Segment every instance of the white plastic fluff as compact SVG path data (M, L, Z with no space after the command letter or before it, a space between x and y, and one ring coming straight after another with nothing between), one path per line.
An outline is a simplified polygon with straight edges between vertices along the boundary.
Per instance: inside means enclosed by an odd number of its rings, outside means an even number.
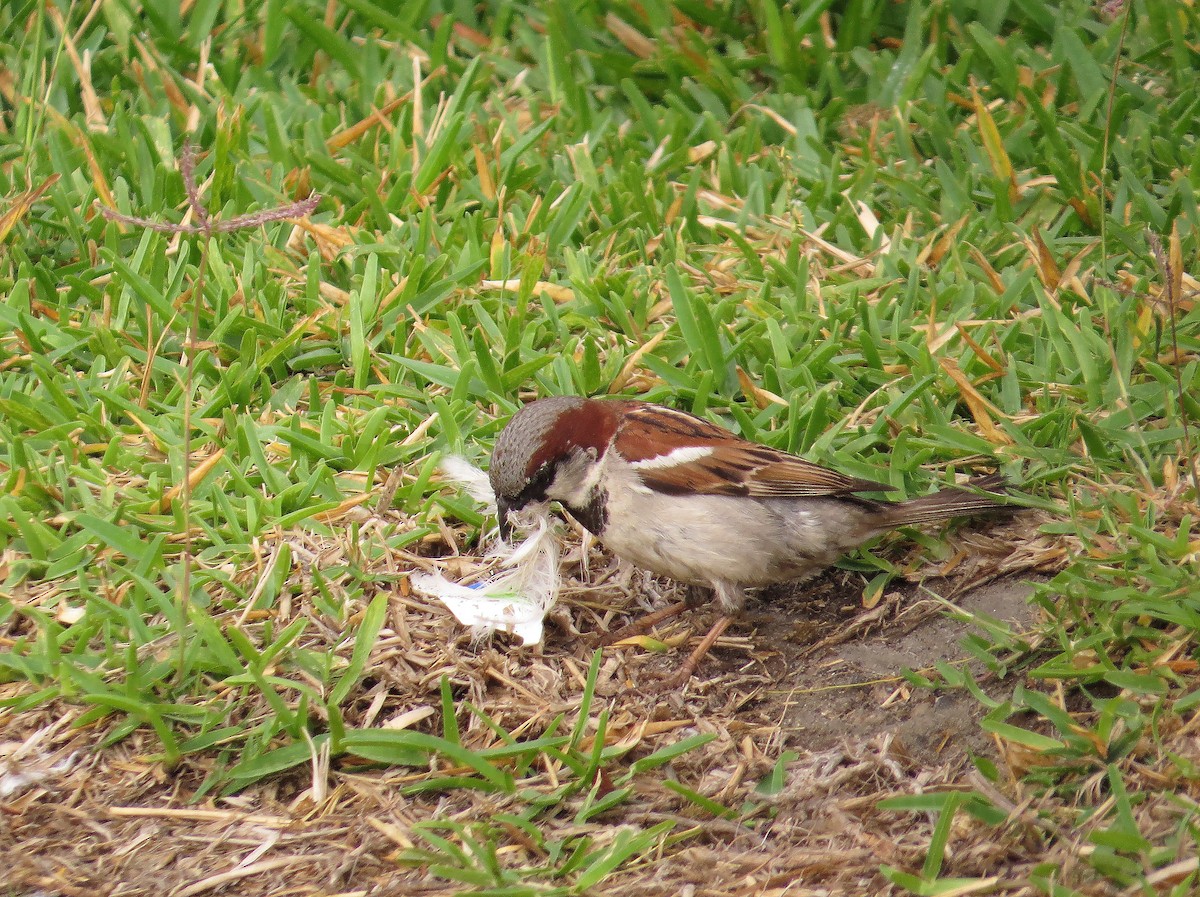
M480 638L499 630L513 633L526 645L539 643L542 638L544 617L557 599L559 588L557 540L552 530L548 504L529 507L509 517L516 527L530 534L516 547L497 537L487 557L496 559L498 571L484 579L468 586L453 582L439 574L417 573L410 578L415 589L441 601L462 624L471 627L474 635ZM495 512L495 500L486 473L459 456L447 456L440 465L448 480L456 483L491 513Z
M447 480L458 485L474 500L484 506L489 513L495 513L496 503L487 473L474 465L463 457L455 455L447 455L441 460L439 467Z

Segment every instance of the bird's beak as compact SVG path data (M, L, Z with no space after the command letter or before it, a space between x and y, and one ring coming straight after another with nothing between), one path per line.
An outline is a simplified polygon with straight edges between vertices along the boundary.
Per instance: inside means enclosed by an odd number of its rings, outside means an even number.
M501 498L497 498L497 513L499 532L503 541L509 542L513 527L508 515L512 507L506 501Z

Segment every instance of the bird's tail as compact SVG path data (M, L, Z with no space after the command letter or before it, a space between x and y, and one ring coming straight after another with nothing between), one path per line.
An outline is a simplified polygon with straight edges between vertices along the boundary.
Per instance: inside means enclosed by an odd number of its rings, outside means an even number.
M1009 513L1014 509L999 500L1007 484L1002 475L991 475L974 479L966 483L971 489L948 488L929 495L895 503L889 507L889 526L896 527L941 521L960 516Z

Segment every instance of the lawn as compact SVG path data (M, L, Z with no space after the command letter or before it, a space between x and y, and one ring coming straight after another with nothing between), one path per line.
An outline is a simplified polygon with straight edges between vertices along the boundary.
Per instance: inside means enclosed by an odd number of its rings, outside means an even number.
M6 894L402 894L1185 895L1200 889L1200 468L1199 207L1200 15L1190 3L975 3L498 2L14 0L0 6L0 839ZM1003 472L1021 510L1008 519L893 535L808 586L769 591L719 643L684 693L649 696L711 620L704 609L631 644L596 650L595 637L668 600L677 588L617 564L567 520L560 524L563 593L538 647L502 635L478 640L409 580L419 570L466 581L487 569L489 519L438 467L449 453L483 466L508 415L534 396L568 394L636 396L686 409L760 441L915 496L975 473Z

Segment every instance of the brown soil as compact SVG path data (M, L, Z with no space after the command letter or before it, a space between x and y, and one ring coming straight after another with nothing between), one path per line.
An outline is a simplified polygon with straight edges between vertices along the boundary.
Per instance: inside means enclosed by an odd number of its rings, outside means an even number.
M971 626L954 618L931 600L922 607L919 603L904 605L909 615L921 617L906 625L903 610L893 625L877 625L858 636L842 634L863 611L848 604L838 608L844 618L825 625L829 631L813 650L777 637L781 656L800 655L786 665L792 671L782 695L783 724L809 750L825 750L848 739L868 739L884 731L898 735L910 749L927 756L948 750L979 750L991 745L973 722L979 711L978 702L963 690L937 691L912 687L900 677L905 670L926 670L938 662L960 662L967 655L960 644ZM1028 601L1033 586L1024 578L1006 578L966 592L954 603L968 613L982 613L1009 624L1016 632L1026 631L1036 616ZM969 668L978 676L984 672L974 663Z

